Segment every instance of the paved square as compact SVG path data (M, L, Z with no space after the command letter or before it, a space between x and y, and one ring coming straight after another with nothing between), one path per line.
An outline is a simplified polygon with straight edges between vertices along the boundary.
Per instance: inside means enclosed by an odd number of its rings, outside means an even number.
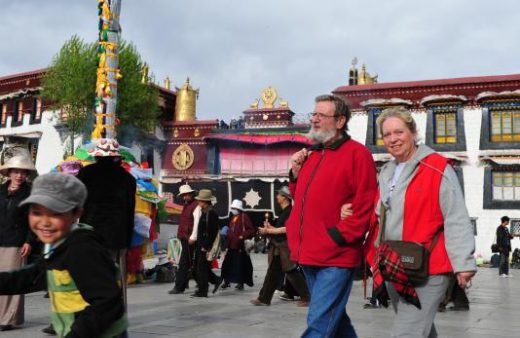
M194 291L195 284L192 280L190 292L179 295L170 295L166 293L173 285L150 283L129 287L129 317L130 323L129 336L134 338L185 337L231 338L246 337L299 337L305 326L306 308L298 308L295 302L289 302L278 299L276 294L270 307L255 307L248 302L256 297L261 286L267 265L267 256L262 254L252 254L255 279L255 286L241 291L235 290L233 286L225 291L220 291L206 299L190 298L189 294ZM496 269L482 268L478 273L468 294L471 303L469 312L446 312L437 314L436 322L440 337L474 338L505 337L518 337L520 330L520 283L514 278L498 278ZM391 309L363 309L364 300L362 282L355 282L348 306L348 312L360 337L388 337L392 322L393 314ZM49 321L49 305L42 292L26 296L26 325L21 329L1 333L1 338L20 337L46 337L40 331ZM520 270L512 270L513 275ZM517 277L520 282L520 272Z

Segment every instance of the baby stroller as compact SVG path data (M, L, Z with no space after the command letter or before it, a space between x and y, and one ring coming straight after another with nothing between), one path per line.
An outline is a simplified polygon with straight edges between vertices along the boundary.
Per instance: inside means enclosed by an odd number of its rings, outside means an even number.
M520 249L517 248L513 251L511 263L511 268L520 269Z

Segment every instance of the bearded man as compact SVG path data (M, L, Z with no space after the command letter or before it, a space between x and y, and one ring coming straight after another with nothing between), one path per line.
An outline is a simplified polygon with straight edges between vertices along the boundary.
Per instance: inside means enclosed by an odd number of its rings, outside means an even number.
M354 270L360 264L362 256L362 244L366 234L377 188L375 166L370 152L366 147L350 138L346 131L351 114L349 108L342 98L334 95L321 95L316 98L314 111L310 115L311 127L307 137L315 142L311 148L298 151L291 157L290 184L291 193L294 198L294 205L286 225L287 236L292 260L299 263L303 269L310 292L310 301L306 329L301 337L358 337L345 310L352 286ZM343 204L352 204L353 215L340 220L340 209Z

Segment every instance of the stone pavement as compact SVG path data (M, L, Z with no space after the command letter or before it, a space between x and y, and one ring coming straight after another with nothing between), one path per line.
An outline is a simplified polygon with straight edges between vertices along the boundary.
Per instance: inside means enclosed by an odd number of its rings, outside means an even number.
M295 303L283 301L275 297L270 307L256 307L249 304L249 300L255 298L261 286L266 270L266 254L252 254L255 271L255 286L239 292L232 287L224 291L220 291L206 299L190 298L189 293L180 295L170 295L166 293L173 285L150 283L129 287L129 317L130 323L129 336L133 338L184 337L232 338L237 337L298 337L305 327L306 309L297 307ZM520 337L520 273L514 278L498 278L496 269L481 268L468 294L471 302L471 310L467 312L451 312L439 313L436 318L436 322L440 337L474 338L505 337ZM363 289L362 282L355 282L348 306L348 312L360 337L388 337L393 317L392 309L363 309ZM21 329L0 333L0 338L23 337L46 337L40 331L49 321L49 305L42 292L26 296L26 325ZM189 291L193 293L194 281ZM519 270L512 270L513 275Z

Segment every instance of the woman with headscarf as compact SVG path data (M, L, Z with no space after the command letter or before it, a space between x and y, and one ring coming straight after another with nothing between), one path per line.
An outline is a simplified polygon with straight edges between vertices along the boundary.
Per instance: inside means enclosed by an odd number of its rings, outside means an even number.
M28 154L26 155L16 155L8 159L4 165L0 168L0 173L9 179L0 187L0 271L7 271L18 269L24 265L32 249L31 245L35 237L29 229L27 208L18 211L18 204L30 195L30 186L27 181L27 177L36 170ZM4 331L13 329L24 323L24 295L15 295L13 296L0 296L0 331Z
M231 215L227 237L227 251L222 266L222 276L225 282L222 288L230 287L230 283L236 283L236 289L243 290L245 283L249 286L253 286L253 266L249 255L245 247L244 240L254 237L255 229L248 215L243 211L243 202L239 200L233 200L230 206Z

